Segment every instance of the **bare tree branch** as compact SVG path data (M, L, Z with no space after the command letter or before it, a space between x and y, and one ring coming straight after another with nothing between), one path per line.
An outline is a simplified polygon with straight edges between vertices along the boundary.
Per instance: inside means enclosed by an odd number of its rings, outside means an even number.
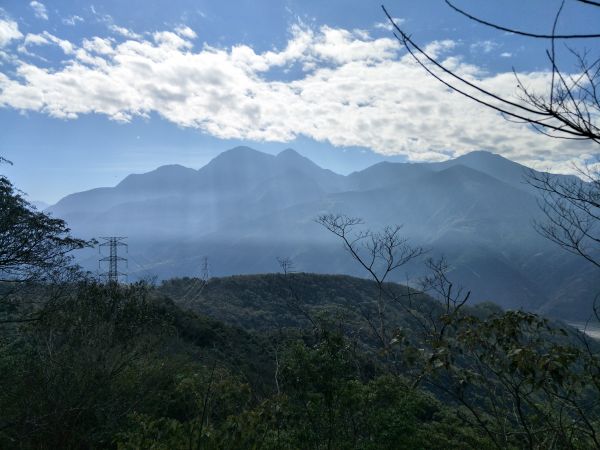
M527 32L527 31L518 30L502 26L482 19L472 15L463 10L460 9L448 0L445 0L446 4L455 11L473 21L498 30L532 38L545 39L587 39L600 38L600 34L566 34L562 35L558 34L544 34ZM600 4L589 0L579 0L579 1L597 6L600 6Z

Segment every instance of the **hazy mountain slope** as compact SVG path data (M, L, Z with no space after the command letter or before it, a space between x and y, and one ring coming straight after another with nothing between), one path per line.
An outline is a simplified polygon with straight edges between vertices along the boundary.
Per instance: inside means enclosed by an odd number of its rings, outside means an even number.
M275 157L246 147L238 147L221 154L199 170L194 170L177 165L163 166L149 173L130 175L114 187L99 188L66 196L48 210L55 215L64 218L85 235L94 235L100 223L110 235L119 227L131 233L152 234L157 229L161 229L161 234L187 235L210 232L223 220L228 220L233 217L243 220L246 213L251 217L264 213L263 208L273 210L290 204L317 199L324 193L344 190L347 178L320 167L292 150L285 150Z
M156 275L160 278L198 274L205 255L209 257L214 275L277 271L277 256L292 256L298 270L365 275L343 250L339 241L313 221L322 213L340 213L363 218L368 226L374 229L390 224L404 224L403 234L414 244L425 247L431 256L446 255L452 267L451 275L456 282L472 290L474 301L492 300L511 308L520 307L578 315L589 306L587 298L595 287L595 277L580 276L587 273L585 262L567 254L538 235L531 224L539 213L534 192L522 184L523 166L486 152L476 152L444 163L426 164L381 163L345 177L321 168L291 149L274 156L243 147L239 147L223 153L199 170L174 165L161 167L149 173L129 176L113 188L102 188L67 196L49 210L68 221L75 233L84 237L122 235L129 236L131 278ZM421 260L398 273L398 281L414 280L424 273ZM88 250L81 255L82 263L94 271L97 267L98 254ZM577 307L578 302L586 303L586 307Z
M478 171L487 174L516 188L524 190L529 190L530 188L525 181L529 170L527 167L509 160L499 155L484 151L475 151L454 159L438 163L429 164L433 170L443 170L457 165L461 165Z
M230 255L229 260L239 268L252 266L264 271L273 270L275 257L281 254L293 256L304 270L322 270L326 272L362 274L349 257L333 258L334 248L339 246L329 234L311 220L321 212L338 211L364 218L368 225L375 228L394 223L404 224L404 233L415 243L432 250L432 255L446 254L455 267L454 273L464 285L474 290L474 298L480 300L493 298L506 306L517 307L543 304L546 298L539 287L520 268L526 255L522 250L530 247L534 249L547 245L528 224L531 219L521 211L535 210L535 199L491 177L463 166L457 166L438 172L428 172L409 186L397 186L367 191L353 191L328 195L319 202L292 207L252 221L233 224L210 236L207 241L227 242L227 236L236 236L231 253L240 250L237 255ZM265 246L265 251L257 252L242 250L250 241L256 247ZM316 256L328 252L328 264L322 267ZM312 259L306 248L311 246L311 241L319 244ZM414 276L422 274L422 266L406 268ZM229 245L223 245L220 251L228 252ZM505 243L503 248L498 248L498 242ZM297 250L292 246L286 244L295 243Z
M347 178L351 188L354 190L370 190L392 185L406 184L407 185L421 176L434 170L430 165L422 164L405 164L386 162L381 162L358 172L352 172Z
M525 166L507 159L499 155L485 151L474 151L451 160L438 163L426 164L433 170L441 170L458 165L462 165L484 173L504 182L518 189L523 190L535 195L540 193L528 183L528 179L531 174L540 174L541 172L533 170ZM552 175L559 178L576 179L571 175Z

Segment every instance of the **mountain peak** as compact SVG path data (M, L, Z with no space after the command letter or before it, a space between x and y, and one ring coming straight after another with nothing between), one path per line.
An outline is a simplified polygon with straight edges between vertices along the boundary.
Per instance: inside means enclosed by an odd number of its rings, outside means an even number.
M508 170L516 170L521 172L527 168L527 167L500 154L485 150L476 150L457 157L455 159L445 162L448 163L452 161L457 164L462 164L470 166L475 166Z
M188 167L184 166L180 164L166 164L168 165L163 165L148 173L154 172L163 173L189 172L195 170Z
M276 160L281 163L287 166L291 165L295 167L302 165L308 167L315 168L320 167L308 158L302 155L296 151L290 148L289 148L282 151L276 156Z
M299 172L303 172L319 180L319 184L327 191L331 190L338 191L345 177L338 174L328 169L324 169L309 158L299 153L293 149L289 148L280 152L276 157L276 162L281 167L287 170L292 169Z
M149 172L138 174L131 174L124 178L117 186L122 189L162 189L180 185L196 175L196 170L177 164L170 164L161 166Z
M270 164L275 157L274 156L251 148L246 146L238 146L221 153L211 160L206 167L212 167L224 165L227 166L238 166L249 165L253 166L266 164Z
M514 187L524 190L528 189L524 183L527 167L508 159L501 155L483 150L478 150L460 156L454 159L438 163L432 163L432 167L437 170L441 170L458 165L462 165L489 175Z
M509 160L501 155L487 150L475 150L455 158L457 160L465 159L478 160L487 160L491 161L496 160L504 160L509 161L515 163Z
M279 158L305 158L295 150L291 148L288 148L277 154L278 159Z
M224 151L218 155L215 159L222 157L238 157L259 156L264 156L269 154L254 149L246 146L238 146L225 151Z

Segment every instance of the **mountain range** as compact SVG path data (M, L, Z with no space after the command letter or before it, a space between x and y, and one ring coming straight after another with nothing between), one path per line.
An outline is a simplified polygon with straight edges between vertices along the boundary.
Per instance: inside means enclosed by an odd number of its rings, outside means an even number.
M67 221L76 236L86 238L115 235L129 237L129 278L199 276L206 256L213 276L278 271L277 257L290 257L297 271L366 275L344 250L338 239L314 221L322 213L339 213L362 218L368 228L375 230L387 225L403 224L402 232L412 245L428 249L427 256L436 257L444 255L450 263L450 276L455 283L471 291L474 302L493 301L506 308L522 308L564 318L585 319L591 312L591 302L600 285L592 269L585 261L567 253L539 235L532 226L534 221L542 219L537 202L537 192L524 181L527 168L493 153L479 151L440 163L399 163L383 162L345 176L320 167L290 148L272 156L243 146L221 154L199 170L176 165L163 166L147 173L129 175L114 187L103 187L66 196L46 211ZM414 283L426 273L422 258L401 269L396 275L396 281ZM79 263L91 270L98 270L98 252L89 250L79 254Z

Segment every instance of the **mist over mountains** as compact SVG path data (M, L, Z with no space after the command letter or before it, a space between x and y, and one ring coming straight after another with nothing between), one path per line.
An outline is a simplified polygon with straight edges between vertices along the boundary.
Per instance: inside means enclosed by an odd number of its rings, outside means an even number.
M345 177L322 168L290 148L275 156L244 147L238 147L223 153L198 170L176 165L163 166L149 173L129 175L116 186L99 188L69 195L47 210L55 216L67 220L75 235L86 238L115 235L129 237L129 279L149 277L199 276L205 255L209 259L212 276L279 271L276 256L291 257L298 271L365 275L345 251L339 241L313 220L322 213L341 213L362 218L368 227L375 230L389 224L404 224L403 233L412 243L429 249L428 256L445 255L452 266L451 279L472 291L473 301L493 301L507 308L523 308L565 318L585 319L599 285L585 261L569 254L538 235L533 227L533 220L541 219L534 189L524 182L525 167L495 154L477 151L446 162L413 164L383 162ZM425 273L422 259L399 272L396 281L413 283ZM79 261L86 269L98 270L98 254L95 249L81 252Z

